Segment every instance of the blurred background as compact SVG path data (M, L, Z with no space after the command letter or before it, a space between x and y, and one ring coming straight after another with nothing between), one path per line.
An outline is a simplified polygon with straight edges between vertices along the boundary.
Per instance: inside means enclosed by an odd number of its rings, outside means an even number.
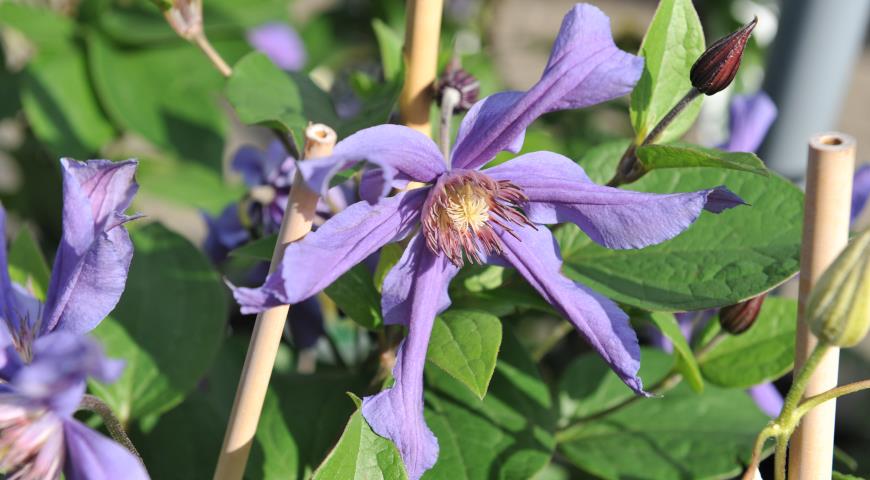
M225 206L245 195L244 179L229 166L242 144L265 148L272 138L269 130L242 126L222 96L223 79L195 47L178 38L152 3L134 0L56 0L13 2L0 0L0 199L9 212L8 236L26 228L35 236L50 259L60 236L60 178L57 158L140 158L140 192L133 207L201 246L207 238L209 218L216 218ZM834 128L857 138L859 162L870 162L870 0L696 0L708 44L757 16L759 20L736 81L726 91L706 99L690 141L715 146L727 138L730 101L734 95L767 91L781 112L759 154L771 167L800 184L808 135ZM376 31L400 42L404 26L403 0L204 0L205 28L215 47L231 64L254 47L266 51L281 68L306 74L331 97L340 118L354 118L367 103L383 94L385 80ZM562 18L573 0L445 0L441 64L456 55L481 84L481 97L505 89L526 89L538 79ZM594 144L631 133L625 100L592 109L548 115L528 131L526 148L554 150L577 159ZM870 398L860 394L839 401L838 438L840 470L870 476ZM614 34L623 50L636 51L658 2L652 0L593 0L611 18ZM870 342L842 354L842 383L866 378L870 372ZM262 26L279 25L284 49L276 54L255 35ZM870 225L870 209L865 209L857 225Z

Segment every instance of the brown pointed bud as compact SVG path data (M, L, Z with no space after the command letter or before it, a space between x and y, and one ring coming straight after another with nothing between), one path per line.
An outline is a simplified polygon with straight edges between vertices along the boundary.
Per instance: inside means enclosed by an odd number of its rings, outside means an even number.
M756 16L753 20L740 29L717 41L702 54L691 68L690 75L691 84L698 90L707 95L712 95L726 88L734 79L740 64L746 43L758 20Z
M748 330L755 322L758 316L764 301L766 293L737 304L722 308L719 313L719 322L722 329L731 334L738 335Z
M454 113L457 113L468 110L478 99L480 89L478 80L468 72L461 68L461 64L458 58L454 57L447 65L443 75L436 82L436 100L440 105L446 91L451 88L458 92L459 99L454 107Z

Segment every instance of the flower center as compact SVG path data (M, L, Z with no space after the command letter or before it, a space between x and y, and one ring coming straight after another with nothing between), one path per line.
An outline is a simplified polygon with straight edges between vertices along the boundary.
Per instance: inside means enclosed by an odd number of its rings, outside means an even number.
M22 398L12 394L0 395L0 472L11 478L25 480L48 479L58 478L64 457L62 423L55 415L30 405Z
M435 185L426 202L422 221L424 234L429 248L435 253L443 253L457 266L463 266L463 253L472 262L483 263L482 256L493 253L501 254L502 244L494 226L512 235L511 224L532 225L521 210L521 204L528 200L520 188L508 181L496 181L484 174L474 171L448 173L441 177Z

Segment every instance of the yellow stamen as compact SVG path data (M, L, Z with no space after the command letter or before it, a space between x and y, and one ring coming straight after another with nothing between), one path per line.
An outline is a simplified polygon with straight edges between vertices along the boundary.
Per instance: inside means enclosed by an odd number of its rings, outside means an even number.
M455 230L462 231L470 229L475 232L485 225L489 218L489 207L486 196L477 194L469 183L462 185L460 190L452 192L448 198L448 204L445 209L445 213L452 223Z

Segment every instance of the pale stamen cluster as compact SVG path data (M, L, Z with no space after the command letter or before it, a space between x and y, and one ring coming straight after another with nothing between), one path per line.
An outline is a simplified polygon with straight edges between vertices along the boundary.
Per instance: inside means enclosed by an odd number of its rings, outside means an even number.
M46 410L29 408L10 394L0 395L0 471L10 480L42 480L59 478L64 456L63 427L61 420Z
M427 245L433 253L443 252L451 262L460 267L464 264L463 252L472 263L483 264L482 254L502 254L502 244L494 225L515 237L510 224L533 226L522 211L520 206L529 200L519 187L506 180L497 181L480 172L468 171L448 174L439 179L426 202L422 219L423 230Z

